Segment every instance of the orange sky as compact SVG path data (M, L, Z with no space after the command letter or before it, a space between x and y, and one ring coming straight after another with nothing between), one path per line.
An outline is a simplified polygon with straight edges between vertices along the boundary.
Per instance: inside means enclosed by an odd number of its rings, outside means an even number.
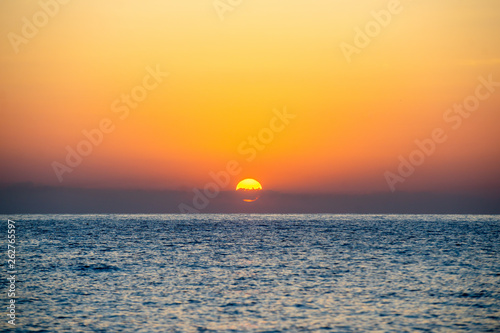
M391 190L384 175L387 171L397 175L400 155L406 158L416 149L415 140L429 139L434 129L441 128L447 137L404 182L394 186L400 191L477 191L500 186L500 86L479 88L481 77L500 83L500 3L496 0L460 1L351 1L247 0L225 12L218 12L213 0L129 1L74 0L62 5L55 0L0 2L0 73L0 130L1 183L32 181L37 184L94 187L186 189L201 187L210 181L209 173L224 170L228 161L236 160L243 170L231 180L231 190L241 178L257 178L265 189L300 192L362 193ZM103 119L109 119L113 128L79 165L62 174L60 183L53 164L66 165L67 146L75 149L85 138L81 131L98 128ZM477 92L489 93L458 127L456 116L445 112ZM346 58L341 45L356 46L356 32L367 27L376 29L368 44ZM125 115L123 95L147 93L147 97ZM255 155L248 152L249 138L261 134L268 141ZM279 124L273 118L284 110L295 117ZM390 22L383 25L376 22L374 11ZM267 137L272 121L279 130ZM149 72L156 70L165 73L155 79Z

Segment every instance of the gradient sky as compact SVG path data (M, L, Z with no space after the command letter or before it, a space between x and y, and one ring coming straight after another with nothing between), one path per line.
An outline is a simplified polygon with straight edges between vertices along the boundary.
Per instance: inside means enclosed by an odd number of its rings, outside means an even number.
M231 180L232 187L242 178L252 177L260 181L265 189L296 192L364 193L390 191L384 175L386 171L397 172L399 155L406 157L416 148L414 141L429 138L434 128L442 128L448 137L404 183L396 185L399 191L478 192L500 188L500 86L455 130L443 117L447 110L474 93L481 77L500 82L500 3L496 0L400 1L401 11L348 62L342 51L341 43L354 44L356 26L362 29L373 20L372 12L387 9L391 1L303 0L262 0L244 1L220 18L211 0L170 0L166 1L122 0L74 0L62 5L34 37L19 45L17 54L8 33L22 36L23 16L32 22L44 1L0 1L0 146L1 166L0 183L32 182L44 185L119 188L189 189L202 186L210 181L209 173L225 169L229 160L241 162L242 173ZM54 160L64 164L67 146L74 147L85 138L81 131L96 128L104 118L110 118L115 127L81 164L59 182L52 167ZM148 66L170 73L123 121L112 109L113 102L144 81ZM237 149L248 137L257 135L285 107L295 118L249 162Z

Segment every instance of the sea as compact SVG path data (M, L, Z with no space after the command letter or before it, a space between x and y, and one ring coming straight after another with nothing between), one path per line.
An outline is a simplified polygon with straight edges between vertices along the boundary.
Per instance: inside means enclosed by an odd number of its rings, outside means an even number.
M0 286L1 317L0 331L5 332L500 332L500 216L464 215L249 215L242 214L183 215L0 215L2 222L1 238L3 274ZM15 266L8 266L8 219L15 223ZM9 323L9 305L13 298L15 302L15 326ZM10 275L14 275L15 297L9 297L8 289L13 287Z

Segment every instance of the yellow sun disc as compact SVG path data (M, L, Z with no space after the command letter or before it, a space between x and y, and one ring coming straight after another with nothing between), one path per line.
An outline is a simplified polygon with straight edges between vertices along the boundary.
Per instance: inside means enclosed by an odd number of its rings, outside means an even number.
M239 182L236 187L236 190L241 190L239 189L248 190L262 190L262 187L260 183L254 179L248 178Z

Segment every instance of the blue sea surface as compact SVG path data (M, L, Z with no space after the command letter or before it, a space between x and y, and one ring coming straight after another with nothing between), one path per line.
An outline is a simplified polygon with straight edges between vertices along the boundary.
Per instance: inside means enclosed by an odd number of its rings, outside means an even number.
M0 299L3 308L0 330L24 332L374 332L500 332L500 216L441 215L214 215L3 215L1 243L5 273L7 269L7 218L16 221L16 313L18 322L14 330L7 323L8 281L2 277Z

